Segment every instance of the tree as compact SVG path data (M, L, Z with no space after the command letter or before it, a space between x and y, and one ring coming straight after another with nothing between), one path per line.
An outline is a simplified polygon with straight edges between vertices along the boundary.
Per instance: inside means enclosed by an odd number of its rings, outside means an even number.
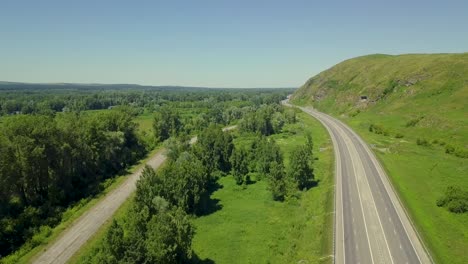
M272 193L273 199L276 201L283 201L285 197L287 189L286 175L284 169L284 165L275 161L270 164L269 183L269 188Z
M272 128L274 133L280 133L285 123L285 119L282 113L280 112L275 112L272 117L271 124L272 122Z
M295 181L297 188L301 190L307 188L309 188L314 179L313 170L311 166L311 156L309 151L306 146L300 146L293 151L290 156L290 162L289 177Z
M231 156L234 146L232 137L229 132L223 132L219 126L211 125L206 129L201 132L198 137L198 140L194 147L193 147L195 155L200 159L203 165L207 170L210 175L215 171L218 170L225 172L229 172L231 164L229 160Z
M270 172L270 166L272 162L282 163L282 156L279 147L273 139L269 139L264 136L260 136L253 146L254 150L255 149L256 171L260 173L259 178L260 179L267 176Z
M124 231L121 225L115 220L113 220L108 232L107 233L105 237L106 245L109 252L111 256L113 256L115 262L116 261L122 259L125 251L126 246L124 240Z
M153 198L156 196L164 197L171 205L179 207L189 213L198 213L204 211L204 200L206 196L208 183L209 179L206 171L201 162L192 154L185 152L174 162L171 162L157 173L148 166L143 170L141 179L137 184L137 194L136 198L137 204L149 207L150 213L154 213Z
M232 167L231 172L236 182L236 184L240 185L240 184L244 183L244 179L245 177L248 173L249 172L248 167L247 151L243 148L239 148L241 149L234 149L234 150L231 157L231 161Z
M171 136L176 135L183 130L183 125L181 121L180 122L180 117L178 113L172 109L168 107L161 107L159 111L156 114L153 121L153 128L155 136L157 142L161 142L167 139Z
M147 237L145 242L146 252L145 263L186 263L192 258L192 252L191 245L194 234L194 229L189 218L181 208L171 208L161 212L157 215L154 215L148 223L147 226Z

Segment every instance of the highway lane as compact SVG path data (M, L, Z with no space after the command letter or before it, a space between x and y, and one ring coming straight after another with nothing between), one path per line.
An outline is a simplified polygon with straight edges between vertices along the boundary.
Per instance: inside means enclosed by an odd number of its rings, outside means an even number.
M310 108L300 108L300 109L318 119L327 129L331 136L335 150L336 162L335 221L335 263L390 263L394 264L407 263L431 263L430 257L427 253L389 181L387 176L374 155L360 137L347 126L338 120ZM291 106L285 100L284 104Z

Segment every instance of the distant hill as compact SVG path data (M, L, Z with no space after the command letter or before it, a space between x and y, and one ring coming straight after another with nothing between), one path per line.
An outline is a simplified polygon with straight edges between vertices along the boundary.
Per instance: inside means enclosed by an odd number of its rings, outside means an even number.
M468 53L460 54L428 54L386 55L378 54L359 57L347 60L311 78L299 89L292 95L292 101L299 104L309 104L323 111L345 118L352 118L360 120L362 126L375 123L394 133L407 133L417 136L422 136L438 140L442 139L466 150L468 145Z
M260 89L264 90L273 89L294 89L289 87L249 88L214 88L202 87L180 86L174 86L170 85L160 86L143 85L133 84L106 84L84 83L33 83L11 82L0 81L0 91L8 91L31 90L77 90L127 90L131 89L140 90L151 90L155 91L162 90L186 91L201 90L226 89Z
M149 86L134 84L97 84L67 83L32 83L10 82L6 82L0 81L0 91L11 90L29 90L34 89L41 90L39 89L52 90L95 90L99 89L108 90L125 90L129 89L146 90L175 90L198 89L209 89L211 88L199 87L194 87L172 86Z

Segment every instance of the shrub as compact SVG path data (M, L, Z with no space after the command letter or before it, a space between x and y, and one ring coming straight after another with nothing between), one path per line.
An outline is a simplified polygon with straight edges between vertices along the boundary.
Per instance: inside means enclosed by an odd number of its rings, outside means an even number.
M388 136L389 134L389 132L382 127L382 126L374 124L371 124L369 127L369 131L374 133L377 134L381 134L385 136Z
M468 211L468 192L461 189L461 188L453 186L449 186L446 190L446 191L443 197L436 201L437 206L442 207L446 207L450 212L457 213L464 213Z
M445 149L445 153L450 154L454 153L455 149L453 146L449 145L447 145Z
M459 148L456 148L454 154L456 156L460 158L468 158L468 150L463 149Z
M426 139L422 138L423 139L419 138L416 140L417 145L424 146L430 146L430 144Z
M421 116L419 117L418 117L414 119L409 120L406 124L405 126L408 127L413 127L419 123L424 117L425 116Z

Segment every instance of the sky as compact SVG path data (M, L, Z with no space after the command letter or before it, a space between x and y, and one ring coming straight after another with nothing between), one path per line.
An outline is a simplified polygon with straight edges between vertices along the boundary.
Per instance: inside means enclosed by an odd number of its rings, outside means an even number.
M299 87L309 78L346 59L367 54L440 53L468 52L468 1L446 0L394 0L390 1L370 0L339 1L335 0L308 1L288 0L281 1L239 0L186 0L148 1L62 0L58 1L44 0L0 0L0 81L34 82L51 83L59 82L88 83L127 83L149 85L174 85L216 87Z

